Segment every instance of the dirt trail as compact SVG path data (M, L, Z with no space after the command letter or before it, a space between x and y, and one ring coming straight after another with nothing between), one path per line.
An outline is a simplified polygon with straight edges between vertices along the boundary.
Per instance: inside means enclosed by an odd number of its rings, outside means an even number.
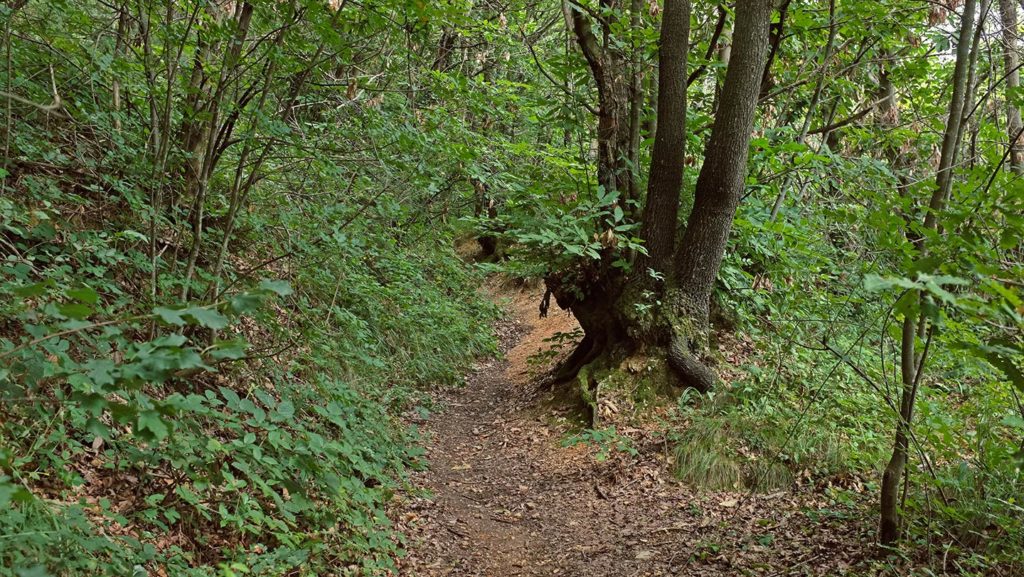
M567 447L562 443L575 420L572 409L537 396L526 375L528 357L545 346L543 338L575 328L572 319L559 314L549 319L536 319L537 296L530 292L512 294L511 319L497 326L506 360L485 360L476 365L464 388L443 393L439 401L444 408L425 424L431 440L427 449L430 468L415 479L427 496L407 499L398 524L409 537L409 556L402 561L402 576L600 576L617 577L673 575L844 575L866 555L864 527L851 522L814 491L753 496L695 491L676 482L667 470L664 442L633 430L638 456L617 453L600 463L593 448L582 445Z

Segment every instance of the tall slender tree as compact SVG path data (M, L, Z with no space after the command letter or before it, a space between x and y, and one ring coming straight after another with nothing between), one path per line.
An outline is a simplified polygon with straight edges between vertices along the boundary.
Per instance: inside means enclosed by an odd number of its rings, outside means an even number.
M900 483L905 474L915 403L928 348L919 346L923 338L930 341L931 330L928 319L921 310L921 294L913 289L906 297L918 305L904 313L901 334L900 357L900 394L899 411L892 453L883 473L880 495L879 541L886 545L894 543L900 536L901 532L898 496ZM922 218L923 224L907 222L908 239L919 260L927 256L926 235L938 229L938 219L951 193L953 172L959 147L959 136L962 122L968 82L970 76L972 35L978 0L967 0L963 8L956 52L956 60L952 78L952 91L936 177L936 182L922 217L911 216L910 219Z
M598 94L597 118L598 183L607 191L619 191L626 200L635 199L636 180L629 160L635 156L631 150L632 143L630 109L632 80L628 66L628 59L623 45L617 41L613 42L613 30L624 23L618 15L625 9L623 0L599 0L600 12L594 18L582 4L562 0L568 4L567 10L576 40L596 83ZM595 22L600 34L600 39L595 33Z
M686 85L690 8L688 0L671 0L666 2L662 18L662 31L659 49L659 64L657 109L659 116L670 120L656 133L647 190L647 197L643 212L641 236L647 248L647 255L637 260L638 268L645 273L647 266L662 276L669 272L678 226L678 216L686 146Z
M1013 95L1020 86L1018 29L1019 27L1016 3L1012 0L999 0L999 6L1002 29L1003 55L1005 80L1007 123L1010 151L1010 164L1014 172L1019 175L1024 175L1024 146L1020 141L1022 126L1022 119L1020 109L1013 101Z
M768 45L768 29L772 11L772 3L764 0L741 2L737 9L732 58L726 74L721 100L696 186L694 204L675 257L675 293L670 303L692 323L688 330L676 325L670 346L669 362L687 382L705 390L713 384L713 376L691 353L707 339L711 295L724 255L734 216L742 194L747 167L748 151Z

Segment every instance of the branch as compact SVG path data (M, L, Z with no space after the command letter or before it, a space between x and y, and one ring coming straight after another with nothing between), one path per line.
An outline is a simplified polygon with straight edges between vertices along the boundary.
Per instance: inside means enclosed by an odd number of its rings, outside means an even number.
M873 102L861 110L847 118L827 125L810 130L807 134L818 134L830 132L856 122L874 110L886 98L883 98Z
M538 69L542 74L546 78L554 85L559 88L567 95L571 98L576 101L594 115L598 115L599 111L591 105L580 99L570 91L568 87L561 83L551 76L541 63L535 51L533 46L530 42L521 26L520 27L520 32L527 47Z
M53 67L51 65L49 69L51 81L53 97L53 102L46 105L39 104L11 93L4 91L0 91L0 96L4 97L10 100L34 107L42 111L50 113L55 112L59 112L62 105L62 100L60 97L56 86Z
M783 35L786 18L791 0L783 0L779 10L779 22L771 25L769 45L769 52L765 66L762 74L760 95L766 95L771 87L771 67L777 54Z
M584 13L588 9L571 0L567 0L575 9L571 10L572 16L573 29L582 52L591 69L599 88L603 85L603 51L591 28L591 24Z
M585 12L593 18L603 25L608 25L607 21L599 12L577 0L567 0L567 3L576 7L580 11Z
M709 61L718 47L718 43L722 34L727 17L727 12L723 5L718 5L718 18L715 29L709 41L708 47L705 53L704 60ZM696 68L687 78L686 85L688 88L707 68L707 61Z

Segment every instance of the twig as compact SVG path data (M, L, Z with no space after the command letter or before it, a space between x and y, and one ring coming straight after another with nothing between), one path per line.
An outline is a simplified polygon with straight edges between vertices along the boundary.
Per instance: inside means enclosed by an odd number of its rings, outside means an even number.
M56 86L53 68L51 65L49 69L51 79L53 98L53 102L45 105L37 103L9 92L5 91L0 91L0 96L4 97L10 100L34 107L42 111L50 113L54 112L58 112L62 105L62 100L60 97Z
M793 570L797 568L807 564L823 556L820 554L816 554L809 557L804 560L799 562L784 569L770 574L765 577L776 577L790 573Z
M82 327L72 329L68 329L36 338L20 345L0 355L0 359L10 356L24 349L48 340L77 333L82 331L111 325L120 323L124 323L147 319L155 315L150 314L148 315L140 315L124 318L114 319L92 324Z

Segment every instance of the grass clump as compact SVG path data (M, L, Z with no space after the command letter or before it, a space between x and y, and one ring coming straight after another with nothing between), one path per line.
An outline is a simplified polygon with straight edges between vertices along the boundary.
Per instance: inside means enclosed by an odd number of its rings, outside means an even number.
M711 490L776 490L792 486L800 475L825 476L839 473L848 466L840 436L833 428L812 423L807 426L794 426L794 420L799 418L781 408L764 406L756 408L739 403L728 395L705 396L696 406L687 406L685 398L681 400L678 417L682 422L672 435L674 464L673 471L678 478L695 486Z

